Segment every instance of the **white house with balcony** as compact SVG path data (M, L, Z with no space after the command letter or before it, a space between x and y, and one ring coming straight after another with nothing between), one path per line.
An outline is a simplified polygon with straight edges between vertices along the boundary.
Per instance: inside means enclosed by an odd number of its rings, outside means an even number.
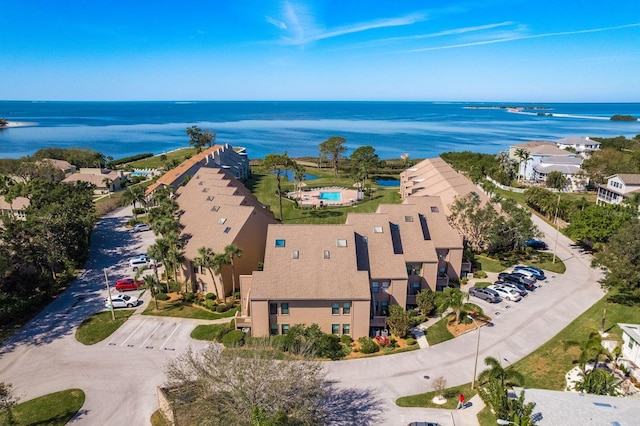
M636 377L639 378L640 374L640 324L633 324L619 323L618 325L622 331L622 337L623 341L622 346L622 353L624 361Z
M567 180L567 186L562 190L569 191L584 191L589 183L589 178L581 167L583 159L579 157L556 156L545 157L540 159L540 163L533 167L534 175L533 179L538 183L542 183L546 182L548 174L552 172L560 172Z
M568 137L559 140L555 142L558 148L565 150L568 148L574 149L576 153L582 155L587 155L593 151L599 150L600 146L600 142L592 140L588 137Z
M635 193L640 192L640 174L615 174L607 178L607 185L599 185L596 203L599 204L620 204L627 198L631 197Z
M555 143L547 141L531 141L513 145L509 147L509 157L513 159L519 165L518 176L522 176L526 180L530 181L535 179L535 167L540 164L545 159L552 157L576 157L577 155L571 152L559 148ZM528 159L525 161L518 156L517 154L520 149L524 151L528 152Z

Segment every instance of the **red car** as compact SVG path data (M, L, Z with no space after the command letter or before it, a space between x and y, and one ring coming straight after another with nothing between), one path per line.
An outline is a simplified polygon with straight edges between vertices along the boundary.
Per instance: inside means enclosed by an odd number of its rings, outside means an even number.
M130 278L126 278L128 279L121 279L116 282L115 289L119 291L136 290L136 289L144 284L142 281L135 281Z

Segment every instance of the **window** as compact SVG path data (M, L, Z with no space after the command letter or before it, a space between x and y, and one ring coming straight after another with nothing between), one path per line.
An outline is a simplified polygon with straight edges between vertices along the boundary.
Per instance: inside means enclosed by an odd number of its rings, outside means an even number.
M366 236L362 236L362 242L365 244L369 243L368 242L368 237Z
M389 315L389 311L388 308L389 302L387 301L382 301L381 303L381 307L382 315L387 316Z
M231 229L231 227L226 227L223 232L225 233L229 233Z
M271 324L270 329L270 335L277 335L278 333L278 325L276 324Z
M281 327L281 334L286 334L289 330L290 327L289 324L282 324Z
M323 257L325 259L330 259L330 251L328 250L324 250Z
M202 191L203 193L207 193L209 190L209 188L203 188Z
M224 224L226 222L226 218L219 218L217 222L219 224Z
M343 324L342 327L342 334L345 335L349 335L350 333L350 324Z
M406 222L413 222L413 216L404 216L405 223Z
M337 242L337 246L340 247L347 247L347 240L345 239L338 239Z
M339 335L340 325L338 324L332 324L331 329L332 329L331 333L337 335Z
M289 304L287 303L281 303L281 314L284 315L288 315L289 313Z
M420 284L419 282L416 282L412 283L412 288L411 293L412 295L416 295L419 293L420 289Z
M217 212L218 210L219 212L220 206L214 205L213 207L212 205L211 211Z
M432 213L438 213L439 211L438 207L436 206L431 206L430 208Z
M287 240L281 239L276 239L275 242L275 247L285 247L286 241Z
M298 250L294 250L292 254L292 258L295 259L299 259L299 252Z
M383 233L383 227L381 226L374 226L373 231L375 233Z
M340 304L336 302L337 303L332 303L332 315L339 315L340 313Z
M206 272L206 268L204 266L200 266L200 274L205 274Z
M275 303L270 303L269 306L269 311L270 315L277 315L277 304Z
M379 293L379 282L372 282L372 292L375 293Z
M351 306L351 302L344 302L343 305L343 314L350 314Z
M194 274L197 274L198 272L198 267L196 266L194 266L193 269Z
M215 198L213 196L209 195L208 197L207 195L206 201L211 201Z
M382 282L382 288L383 292L388 292L389 290L390 283L388 282Z

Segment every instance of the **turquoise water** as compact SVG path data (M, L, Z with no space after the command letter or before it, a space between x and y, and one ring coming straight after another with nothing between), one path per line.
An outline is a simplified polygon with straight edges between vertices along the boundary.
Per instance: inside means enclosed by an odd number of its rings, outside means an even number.
M131 176L146 176L150 174L152 172L146 171L142 171L136 170L131 173Z
M194 125L217 133L216 142L246 147L250 158L261 158L270 153L286 153L292 157L318 157L320 143L335 135L345 137L347 147L346 158L359 146L371 145L382 159L396 159L406 153L413 159L435 157L443 152L468 150L485 153L497 153L516 143L534 140L556 140L571 136L634 136L640 133L640 122L615 122L608 119L614 114L640 116L640 103L605 104L547 103L541 102L531 106L545 106L545 115L536 115L540 111L532 108L510 114L503 106L528 106L524 103L406 102L302 102L296 101L228 102L49 102L0 101L0 116L11 122L34 122L30 127L0 129L0 158L16 158L28 155L43 147L87 147L117 159L145 152L159 154L188 145L187 128Z
M400 180L394 179L378 179L374 181L378 184L378 185L387 187L391 187L400 186Z
M339 192L332 192L328 191L326 192L320 192L319 197L320 200L333 201L341 201L341 193Z

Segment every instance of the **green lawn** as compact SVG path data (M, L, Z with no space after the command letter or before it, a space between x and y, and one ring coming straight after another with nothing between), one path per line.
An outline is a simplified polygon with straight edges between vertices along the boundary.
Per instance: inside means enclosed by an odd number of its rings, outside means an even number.
M154 156L126 164L136 169L140 169L149 168L151 169L160 168L164 166L159 154ZM165 154L168 160L177 159L180 163L186 159L186 158L196 154L195 148L187 147ZM186 139L186 132L185 137Z
M284 223L291 224L301 223L308 224L344 224L348 212L366 213L375 212L380 203L395 204L401 202L398 188L389 188L379 187L374 184L372 198L367 197L355 206L314 208L298 208L295 202L282 197ZM278 219L279 217L279 203L277 195L277 180L275 175L254 166L252 170L252 178L245 184L261 202L270 206L271 210ZM308 188L318 187L335 186L353 189L354 179L341 175L338 179L334 179L333 174L330 170L308 168L308 173L318 177L318 179L310 180L305 182ZM282 192L290 192L294 190L294 183L282 178Z
M429 345L434 345L454 338L454 336L448 331L447 326L449 319L447 315L426 330L426 337Z
M208 325L199 325L194 328L190 336L192 338L198 340L212 341L216 340L216 336L218 336L223 332L229 330L229 324L210 324Z
M158 301L159 310L155 312L155 306L153 302L150 302L142 315L166 316L175 317L211 320L234 317L239 306L222 313L211 312L202 308L181 302L182 301Z
M81 343L88 345L92 345L101 341L107 338L121 326L135 311L135 309L126 309L124 310L115 310L116 319L112 321L112 316L110 311L101 312L93 315L85 319L76 331L76 339Z
M152 415L150 419L150 424L153 426L171 426L171 424L165 417L160 410L161 409L157 409Z
M444 394L445 398L447 398L447 402L442 405L435 404L431 401L436 395L435 391L401 397L396 400L396 404L401 407L441 408L444 409L456 409L459 399L460 392L464 395L466 400L469 401L477 392L471 389L471 383L461 385L445 389ZM436 377L430 377L430 379L425 381L425 388L430 388Z
M571 348L565 351L563 345L565 341L583 341L587 339L590 330L599 330L604 310L606 306L606 319L605 330L614 338L621 340L621 330L616 324L620 322L625 323L640 323L640 309L636 306L627 306L608 302L608 296L605 296L571 323L559 333L531 354L514 364L515 368L525 376L524 387L557 390L564 390L566 385L564 376L573 366L579 354L578 348Z
M17 426L28 425L64 426L80 409L83 405L85 400L85 393L80 389L69 389L66 390L42 396L19 404L14 408L13 412ZM5 425L9 424L4 413L0 413L0 424Z

